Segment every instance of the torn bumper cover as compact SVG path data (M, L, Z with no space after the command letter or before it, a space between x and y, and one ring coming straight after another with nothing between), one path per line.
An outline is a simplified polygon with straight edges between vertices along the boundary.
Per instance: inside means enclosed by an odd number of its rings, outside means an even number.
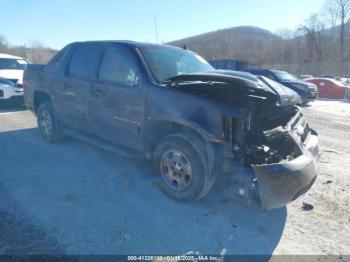
M279 163L259 165L253 165L252 167L258 182L260 201L262 209L267 210L283 206L297 198L309 190L315 181L317 176L317 166L316 161L319 156L318 138L316 133L311 129L308 137L304 144L302 155L290 161L284 161Z

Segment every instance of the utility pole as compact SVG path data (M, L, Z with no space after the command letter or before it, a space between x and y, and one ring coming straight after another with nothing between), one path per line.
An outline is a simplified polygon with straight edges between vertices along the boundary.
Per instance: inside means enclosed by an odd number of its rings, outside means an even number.
M155 15L154 17L154 21L155 29L156 39L156 43L159 44L158 33L158 28L157 19Z

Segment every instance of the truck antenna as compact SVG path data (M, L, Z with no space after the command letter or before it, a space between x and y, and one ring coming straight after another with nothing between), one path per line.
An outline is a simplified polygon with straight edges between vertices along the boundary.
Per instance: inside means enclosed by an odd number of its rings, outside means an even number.
M154 16L154 20L155 30L156 39L156 43L159 44L158 31L158 25L156 16Z

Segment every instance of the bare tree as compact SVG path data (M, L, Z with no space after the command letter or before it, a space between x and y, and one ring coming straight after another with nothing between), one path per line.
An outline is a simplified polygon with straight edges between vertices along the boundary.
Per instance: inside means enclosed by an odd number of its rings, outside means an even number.
M280 39L274 41L273 50L274 51L270 54L275 57L274 58L275 61L280 64L287 63L287 64L291 63L294 57L293 56L295 52L295 45L293 40L292 42L292 39L297 36L296 35L294 31L288 28L282 28L277 31L274 33L280 37Z
M305 36L306 42L306 54L308 62L315 60L319 62L321 61L323 57L323 53L321 48L322 44L322 37L323 32L325 29L325 25L320 19L318 15L319 14L312 14L308 19L304 25L300 25L298 29L298 31L302 32Z
M219 50L219 54L218 55L220 59L226 58L230 56L232 52L232 42L229 35L224 31L218 31L217 34L217 42Z
M295 37L295 32L289 28L281 28L274 33L282 38L282 39L286 40L293 39L291 38Z
M333 2L333 0L327 0L325 6L325 14L328 19L329 23L331 27L332 28L336 27L338 24L339 17L339 13L337 9L337 7Z
M344 47L346 30L346 26L349 21L350 13L350 0L328 0L326 3L326 8L332 18L332 26L334 26L338 24L340 24L340 50L339 55L340 61L344 61Z
M6 52L8 47L8 43L5 37L1 35L0 36L0 52Z

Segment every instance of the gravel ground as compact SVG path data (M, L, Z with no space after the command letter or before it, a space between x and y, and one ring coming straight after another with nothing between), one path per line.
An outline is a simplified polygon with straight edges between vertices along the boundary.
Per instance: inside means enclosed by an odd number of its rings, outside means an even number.
M177 203L164 196L159 190L148 163L111 154L71 138L62 144L47 144L40 138L33 115L29 111L5 108L0 109L0 254L169 254L180 255L191 251L203 254L267 254L350 255L349 173L350 167L350 104L331 101L318 101L304 110L312 127L319 132L322 154L319 164L319 176L315 184L307 194L287 206L265 214L254 204L249 205L240 199L232 197L230 192L217 185L206 198L196 203L188 204Z
M335 101L316 101L310 107L303 109L307 117L311 126L317 131L319 135L321 151L322 155L319 161L319 176L311 190L303 197L292 203L288 207L286 223L280 242L274 252L276 254L350 254L350 214L349 210L350 206L350 178L349 174L350 166L350 103ZM312 205L314 209L309 212L300 212L300 208L304 202Z

